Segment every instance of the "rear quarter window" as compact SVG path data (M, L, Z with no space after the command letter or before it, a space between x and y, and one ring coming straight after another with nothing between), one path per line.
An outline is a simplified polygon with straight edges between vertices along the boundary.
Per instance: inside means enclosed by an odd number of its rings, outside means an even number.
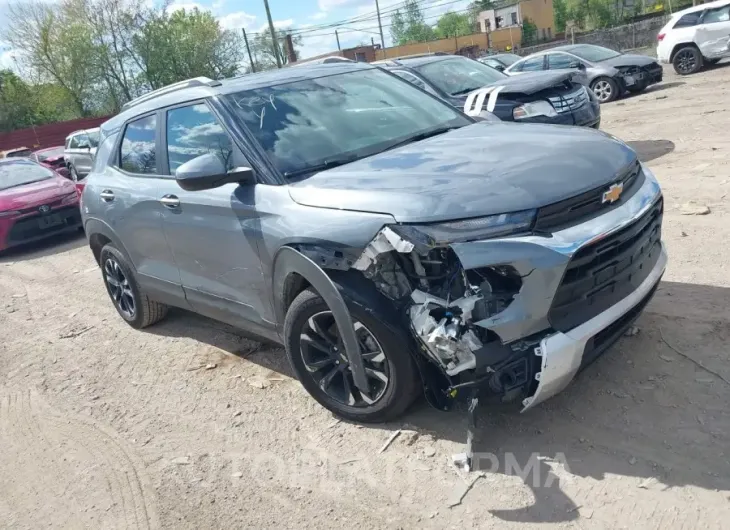
M682 16L679 19L673 26L674 29L686 27L690 27L694 26L698 24L701 17L704 12L702 10L697 12L689 13Z
M92 168L92 172L97 173L102 172L109 163L116 141L118 134L115 133L108 136L100 144L95 156Z

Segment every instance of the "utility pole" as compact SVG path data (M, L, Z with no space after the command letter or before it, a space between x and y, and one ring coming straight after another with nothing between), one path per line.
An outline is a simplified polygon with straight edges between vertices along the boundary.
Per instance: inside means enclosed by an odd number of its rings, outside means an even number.
M382 49L385 49L384 38L381 20L381 18L378 0L375 0L377 15L381 40L381 45Z
M245 44L249 58L251 67L251 72L254 73L256 72L256 68L252 55L246 33L245 28L242 28L242 32Z
M296 52L295 51L291 33L287 33L285 37L285 45L287 60L289 64L294 64L297 60Z
M268 2L268 0L263 0L267 16L268 22L272 40L272 46L278 69L282 67L282 63L278 47L278 43L275 30L273 23L271 14Z
M341 50L340 42L339 39L338 32L339 31L335 30L335 34L338 48L338 50Z

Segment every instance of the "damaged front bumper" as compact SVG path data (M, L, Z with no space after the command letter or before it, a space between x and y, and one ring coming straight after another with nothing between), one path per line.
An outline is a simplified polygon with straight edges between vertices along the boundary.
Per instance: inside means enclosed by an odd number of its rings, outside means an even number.
M666 268L667 256L661 244L662 196L658 182L648 168L640 166L626 182L625 199L615 205L601 207L595 216L579 223L565 223L549 231L535 229L528 235L508 235L427 246L418 236L418 227L398 224L383 229L353 265L399 306L403 308L407 324L423 355L440 369L451 385L444 389L449 396L457 395L454 390L468 386L486 388L504 400L521 399L526 410L563 390L580 368L613 343L647 303ZM514 214L506 220L515 227L525 222L523 214ZM421 227L431 234L443 233L443 227Z
M536 375L538 385L534 393L523 400L523 412L559 393L569 384L588 359L586 355L590 355L594 352L599 353L612 344L640 313L651 298L665 270L667 262L667 252L662 247L659 259L650 274L635 291L605 311L581 325L565 333L560 332L548 335L540 341L539 347L535 348L534 354L541 358L541 369ZM606 335L600 344L590 344L602 334Z

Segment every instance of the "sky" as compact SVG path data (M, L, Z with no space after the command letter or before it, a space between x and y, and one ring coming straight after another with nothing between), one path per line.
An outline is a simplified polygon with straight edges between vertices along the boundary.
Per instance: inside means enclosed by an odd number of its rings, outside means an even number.
M380 42L377 19L375 13L375 0L268 0L275 27L301 32L302 40L300 58L310 57L337 50L337 43L333 27L322 27L344 21L352 21L338 29L342 49L363 43ZM263 0L175 0L169 9L191 9L195 7L213 12L224 28L239 31L243 28L250 34L267 30L268 26ZM469 0L418 0L428 24L435 24L439 16L448 11L465 12ZM385 45L391 46L390 30L391 16L395 9L403 6L403 0L379 0ZM12 52L0 37L0 68L13 68ZM0 0L0 36L3 24L7 19L7 5L14 0Z

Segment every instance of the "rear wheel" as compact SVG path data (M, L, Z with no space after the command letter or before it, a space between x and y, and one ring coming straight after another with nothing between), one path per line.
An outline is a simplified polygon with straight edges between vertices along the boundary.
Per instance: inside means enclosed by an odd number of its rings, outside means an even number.
M591 88L594 94L600 103L606 103L612 101L618 97L618 85L613 79L606 77L600 77L591 83Z
M384 325L357 306L349 307L368 381L368 391L361 391L355 385L351 368L333 314L322 297L316 291L309 289L300 294L292 303L285 318L284 331L287 353L293 368L305 389L323 406L339 416L359 422L384 422L398 417L412 404L420 389L417 370L404 341Z
M702 56L697 48L693 46L685 46L676 52L672 60L674 68L677 74L682 75L687 75L694 74L702 68L703 62Z
M138 284L133 274L132 269L121 252L111 244L107 244L102 249L100 256L102 275L110 298L121 317L133 328L140 329L151 325L163 319L167 314L168 306L151 300L144 292Z

